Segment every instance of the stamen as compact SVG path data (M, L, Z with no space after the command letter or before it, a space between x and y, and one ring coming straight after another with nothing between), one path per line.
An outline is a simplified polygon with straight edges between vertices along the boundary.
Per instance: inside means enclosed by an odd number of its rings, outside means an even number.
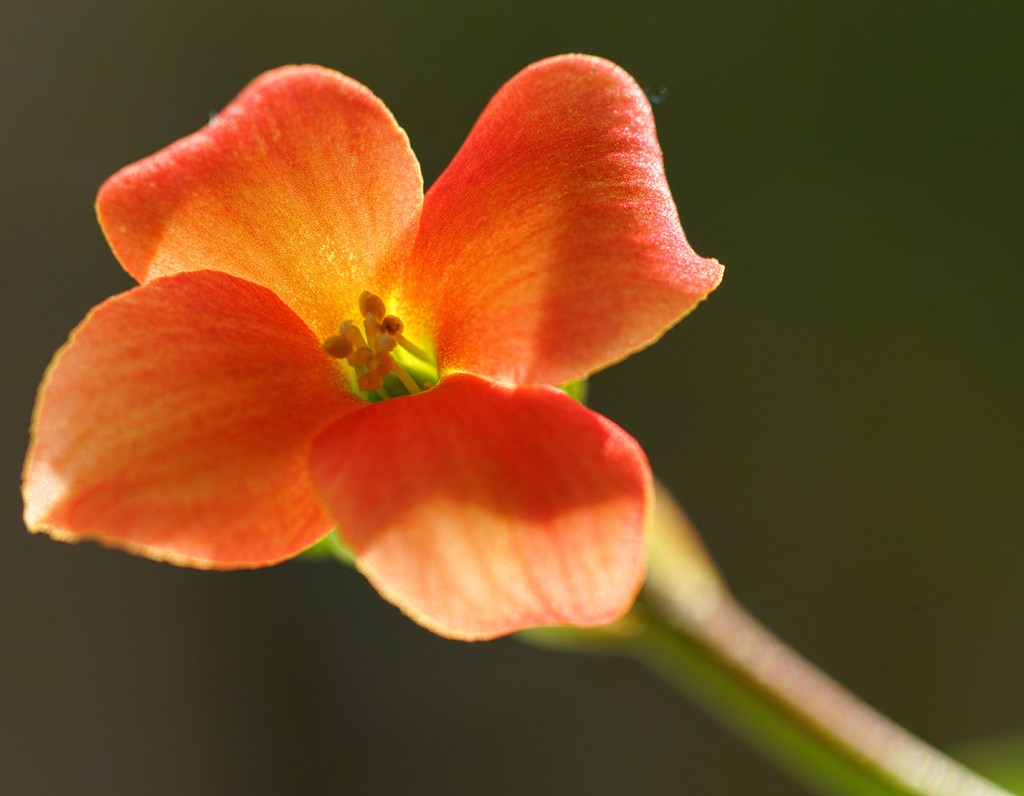
M433 357L403 336L405 325L399 317L387 314L383 299L365 290L359 297L358 303L362 324L352 320L346 320L340 324L337 335L329 336L322 344L324 351L334 358L345 359L354 370L358 389L365 392L379 392L384 399L390 397L396 386L385 388L385 376L392 373L409 394L415 394L432 385L428 381L421 386L390 354L399 346L429 367L433 364ZM409 364L418 373L419 365Z

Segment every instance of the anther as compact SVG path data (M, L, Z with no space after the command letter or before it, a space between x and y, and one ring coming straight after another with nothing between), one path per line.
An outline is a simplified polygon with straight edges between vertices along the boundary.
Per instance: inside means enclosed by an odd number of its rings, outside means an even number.
M398 316L391 315L387 315L380 322L381 329L388 334L396 337L402 333L404 329L404 324Z
M359 308L360 314L365 318L370 315L378 324L385 316L386 310L383 300L379 297L367 291L363 291L360 295L359 300Z
M348 339L340 335L336 335L327 338L322 345L323 350L331 357L339 359L343 359L349 356L353 350L352 342Z

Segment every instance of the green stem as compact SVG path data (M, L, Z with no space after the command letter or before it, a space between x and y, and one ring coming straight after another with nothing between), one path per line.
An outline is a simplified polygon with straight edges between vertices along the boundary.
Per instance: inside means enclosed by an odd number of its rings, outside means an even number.
M856 698L765 629L724 590L709 601L694 603L687 594L679 597L665 591L662 584L648 584L644 605L635 609L627 642L620 649L634 655L789 771L820 792L848 796L1009 796L1008 792L982 778L916 738Z

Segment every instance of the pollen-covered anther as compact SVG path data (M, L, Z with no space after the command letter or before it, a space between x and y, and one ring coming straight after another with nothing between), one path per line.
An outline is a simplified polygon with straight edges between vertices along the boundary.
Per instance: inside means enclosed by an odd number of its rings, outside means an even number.
M387 315L380 322L381 329L388 335L396 337L402 334L404 330L404 324L398 316L391 315Z

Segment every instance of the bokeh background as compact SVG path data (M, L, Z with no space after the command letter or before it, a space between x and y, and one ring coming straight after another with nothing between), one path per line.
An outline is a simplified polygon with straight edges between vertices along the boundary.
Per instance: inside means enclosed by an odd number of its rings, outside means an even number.
M383 98L409 133L428 183L440 173L491 94L520 67L566 50L600 54L623 64L652 95L670 182L693 246L728 266L721 290L656 347L592 379L591 404L639 438L659 475L684 502L738 596L766 624L870 702L939 746L1024 730L1024 542L1021 197L1024 175L1022 6L1012 2L556 2L470 2L6 0L0 7L0 192L3 390L0 555L0 791L12 794L675 794L787 796L806 792L631 661L552 654L508 640L475 646L443 641L410 624L342 566L292 564L265 571L217 574L178 570L89 545L67 546L24 533L18 481L35 387L52 353L93 303L131 286L102 240L91 206L97 187L113 171L196 129L260 71L289 62L319 62L360 79Z

